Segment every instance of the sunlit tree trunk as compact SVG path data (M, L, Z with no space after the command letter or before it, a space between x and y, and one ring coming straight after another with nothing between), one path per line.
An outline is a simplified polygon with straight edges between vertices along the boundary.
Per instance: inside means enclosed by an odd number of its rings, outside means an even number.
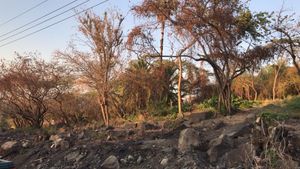
M274 74L275 72L274 78L272 90L272 99L275 100L276 98L277 87L278 79L281 68L283 64L282 63L278 63L280 64L276 66L274 72L275 70Z
M182 106L181 91L182 74L182 61L180 56L178 56L178 64L179 68L178 79L178 117L182 117L185 115L183 115L181 106Z

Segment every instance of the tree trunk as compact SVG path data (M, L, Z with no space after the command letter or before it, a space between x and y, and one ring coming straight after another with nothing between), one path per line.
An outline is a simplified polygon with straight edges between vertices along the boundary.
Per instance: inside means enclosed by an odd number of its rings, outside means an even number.
M181 105L182 107L181 96L181 90L182 74L182 63L181 58L182 57L178 56L178 64L179 68L178 79L178 115L179 117L183 117L184 115L183 116Z
M296 60L297 56L296 55L292 55L292 57L293 63L297 70L299 77L300 75L300 68Z
M257 101L258 94L255 88L254 93L255 93L254 100L255 101Z
M228 83L220 87L219 99L218 106L218 111L222 113L224 113L224 115L231 115L232 113L232 108L231 91L231 84L230 82L226 82Z
M160 63L162 63L163 57L163 51L164 39L165 25L165 21L162 21L161 24L161 32L160 47Z
M99 96L98 100L98 104L99 103L102 116L104 124L106 125L104 126L108 126L109 125L108 112L108 108L105 102L105 98L100 98Z
M272 94L272 99L275 100L276 98L276 89L278 77L280 68L276 68L278 69L275 69L275 74L273 83Z
M254 81L253 77L254 78L253 76L251 82L251 87L254 92L254 101L256 101L258 96L258 93L256 89L255 88Z

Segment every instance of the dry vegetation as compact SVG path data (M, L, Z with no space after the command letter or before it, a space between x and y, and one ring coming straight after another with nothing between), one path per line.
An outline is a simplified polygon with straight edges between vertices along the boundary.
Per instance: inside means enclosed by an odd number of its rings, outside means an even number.
M78 18L79 32L83 35L81 40L88 50L81 50L75 40L64 50L56 51L52 61L47 62L37 53L19 54L12 62L0 61L0 103L1 119L0 126L2 130L30 140L24 133L39 128L38 132L46 132L35 140L41 146L49 146L47 142L39 143L49 139L55 143L50 148L56 148L55 136L49 136L58 132L69 141L67 145L60 142L59 146L68 148L72 146L78 149L100 154L99 158L103 159L109 148L123 158L122 148L137 146L137 152L145 156L158 153L159 148L143 152L136 140L168 139L161 144L171 146L177 138L181 129L190 128L202 133L201 143L193 142L198 149L190 156L183 155L171 168L176 164L181 165L185 158L198 160L188 167L208 167L237 166L221 163L223 159L232 160L218 154L223 151L240 149L233 144L240 146L253 145L251 153L242 163L244 168L293 168L299 160L299 147L292 149L288 143L294 144L294 138L300 139L300 135L288 137L287 132L296 134L284 121L291 125L296 123L300 116L300 87L299 52L300 42L299 25L292 14L285 16L283 12L269 14L265 12L252 13L243 1L219 0L143 0L139 5L132 7L132 13L147 22L135 26L126 39L122 29L124 17L115 11L99 16L91 11L86 13ZM99 145L99 141L116 141L101 152L94 152L92 144ZM29 168L28 164L12 157L20 151L12 151L5 155L18 162L20 167ZM42 167L61 167L70 165L63 163L57 166L52 162L56 160L52 153L47 164ZM88 156L83 156L95 162L91 166L78 163L77 168L89 168L100 165ZM33 158L47 157L43 154L28 156L30 164L34 165ZM120 165L125 168L143 167L128 162ZM243 124L251 125L252 132L239 128ZM144 133L151 124L155 133L148 135ZM55 152L47 148L47 152L58 153L66 157L65 149ZM65 136L65 131L56 131L60 128L68 128L70 136ZM204 113L194 119L192 114L200 112ZM88 134L82 134L89 139L79 138L81 131ZM119 130L126 133L126 136L116 134ZM163 48L167 44L173 47L169 50ZM191 115L184 118L189 124L180 120L186 115ZM163 162L155 167L166 167ZM155 157L146 163L151 165ZM158 31L161 37L154 37ZM36 147L31 147L36 151L41 151ZM124 143L125 139L133 141ZM87 146L80 148L81 143ZM134 125L128 129L126 125ZM248 114L252 115L249 121ZM238 125L240 119L244 120ZM158 48L155 44L159 41ZM177 158L172 156L173 161ZM17 140L13 135L12 139Z

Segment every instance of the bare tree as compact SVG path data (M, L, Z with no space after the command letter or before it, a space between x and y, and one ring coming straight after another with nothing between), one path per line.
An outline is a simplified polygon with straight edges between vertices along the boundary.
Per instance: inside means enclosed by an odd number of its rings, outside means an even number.
M284 15L284 11L282 10L281 10L276 17L275 21L272 25L271 30L272 31L271 36L271 42L272 42L280 49L290 56L292 60L293 65L295 66L297 70L299 75L300 75L300 59L299 55L300 43L300 21L296 22L293 16L294 15Z
M109 113L113 104L113 94L114 96L113 85L114 79L116 79L117 73L116 73L123 49L121 24L124 18L119 13L111 13L110 17L106 12L102 18L91 12L88 12L79 18L79 30L85 37L84 44L89 48L89 52L83 52L76 49L75 45L70 45L68 50L64 52L59 51L55 54L68 63L85 79L85 83L87 84L97 92L98 102L105 125L109 126Z
M39 128L43 126L44 118L46 113L49 113L49 105L51 101L52 101L66 90L68 84L64 80L63 74L63 69L57 66L53 63L47 63L32 56L20 56L8 66L3 63L1 68L0 81L0 99L4 106L1 107L2 111L9 114L9 116L13 118L16 125L19 126L30 126Z

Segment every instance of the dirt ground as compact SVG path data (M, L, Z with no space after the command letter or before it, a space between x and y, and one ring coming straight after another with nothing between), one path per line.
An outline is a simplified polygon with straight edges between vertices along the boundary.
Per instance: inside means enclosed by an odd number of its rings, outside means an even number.
M96 129L86 128L63 128L52 134L39 130L33 131L18 130L12 131L5 131L0 133L0 146L9 140L17 142L9 150L0 150L0 155L4 159L13 161L18 169L78 169L98 169L106 158L112 155L116 156L122 169L158 169L165 168L170 169L223 168L227 168L228 165L219 162L225 160L230 161L227 156L217 155L222 157L214 162L211 161L212 155L208 153L211 145L211 140L220 138L220 136L225 135L232 136L230 150L236 150L245 143L250 141L251 137L250 133L255 121L255 111L249 111L245 112L241 112L229 117L221 117L209 119L202 114L192 114L181 120L168 121L157 124L145 123L141 126L140 124L127 124L123 126L115 128L100 128ZM187 128L191 128L199 132L200 145L187 153L182 152L178 150L178 140L181 131ZM287 123L300 128L300 124L298 120L293 120ZM231 168L246 168L241 160L240 163ZM60 141L56 144L55 136ZM293 160L297 162L298 160L296 156ZM220 150L224 150L221 146Z

